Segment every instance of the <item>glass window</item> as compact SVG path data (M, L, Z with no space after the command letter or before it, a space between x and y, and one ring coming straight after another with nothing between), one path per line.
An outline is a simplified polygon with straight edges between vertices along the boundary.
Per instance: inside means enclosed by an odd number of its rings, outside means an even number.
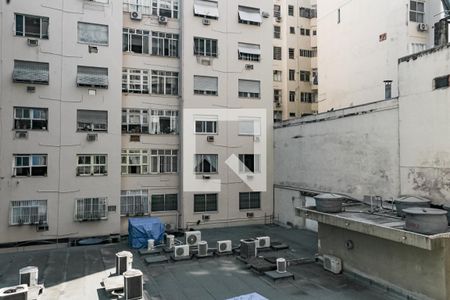
M14 130L47 130L48 122L48 109L40 108L15 107L14 107Z
M107 175L107 154L93 155L88 155L82 154L84 155L77 155L77 161L76 176L86 176L103 175Z
M151 211L154 212L175 211L178 209L178 194L160 194L156 195L152 195L151 200Z
M75 221L95 221L103 219L107 219L106 198L82 198L76 200Z
M16 36L22 36L35 38L48 39L49 18L47 17L36 16L28 15L16 14L15 17L16 28L15 32Z
M123 28L123 52L131 52L141 54L149 54L149 49L150 31L135 29L127 28Z
M47 154L15 154L13 164L13 176L21 177L38 176L47 176Z
M195 157L195 168L194 172L197 173L217 173L218 171L218 155L216 154L196 154Z
M10 219L9 224L12 225L37 224L47 224L47 200L25 200L23 201L11 201L10 210Z
M109 41L108 32L108 25L95 24L89 23L78 22L78 41L84 43L99 45L103 45L107 46Z
M164 71L152 70L152 94L165 95L174 95L174 96L178 95L178 72L174 72Z
M127 174L132 175L144 175L149 173L149 169L148 150L134 149L128 149L126 150L122 150L121 163L121 172L123 176Z
M259 192L242 192L240 193L239 194L239 209L257 209L261 208L261 193Z
M121 193L120 203L121 205L121 210L120 212L122 216L129 216L144 215L149 213L148 202L148 194L147 190L122 190Z
M122 73L122 91L126 93L130 93L147 94L149 93L149 71L140 69L131 69L123 68Z
M106 132L108 128L108 111L81 110L77 110L77 131L87 131Z
M194 212L214 212L218 211L218 194L194 194Z
M151 173L157 174L168 173L178 173L178 150L166 149L161 149L157 150L151 149Z
M167 33L163 32L152 32L152 54L154 55L168 57L178 57L179 38L178 34Z
M217 40L213 39L202 38L198 37L194 37L194 55L198 56L217 57L218 55L217 42L218 44Z

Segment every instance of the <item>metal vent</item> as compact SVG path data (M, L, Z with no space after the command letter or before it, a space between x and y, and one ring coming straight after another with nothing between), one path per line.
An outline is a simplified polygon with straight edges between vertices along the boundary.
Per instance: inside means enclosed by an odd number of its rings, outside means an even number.
M221 243L220 245L220 249L221 251L225 251L227 249L227 245L225 243Z
M177 256L183 256L184 254L184 249L182 248L177 248L176 252Z
M264 239L259 239L259 247L265 247L266 245L266 240Z
M193 235L190 235L188 238L188 244L189 244L191 245L196 243L197 241L197 236Z

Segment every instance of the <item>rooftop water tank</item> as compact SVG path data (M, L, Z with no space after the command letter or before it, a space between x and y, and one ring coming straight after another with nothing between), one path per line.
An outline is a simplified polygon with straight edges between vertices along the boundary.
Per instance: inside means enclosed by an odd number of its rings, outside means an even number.
M337 213L342 211L342 204L345 200L344 196L334 194L326 193L325 194L321 194L314 196L314 198L316 202L316 207L317 211L328 213Z
M439 209L418 207L414 207L412 208L408 208L403 210L406 216L405 219L405 229L411 231L423 234L434 234L443 233L448 230L447 211Z
M402 211L405 209L415 207L430 207L430 200L424 198L411 196L404 196L406 197L401 197L395 200L396 211L398 216L400 216L404 217L405 215L406 214Z

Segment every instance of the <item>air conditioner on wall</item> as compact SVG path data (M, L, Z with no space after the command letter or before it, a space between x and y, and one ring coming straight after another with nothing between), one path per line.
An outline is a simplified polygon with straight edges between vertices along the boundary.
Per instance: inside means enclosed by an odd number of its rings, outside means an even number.
M27 42L28 46L33 47L37 47L39 45L39 41L36 39L27 39Z
M15 134L15 138L18 139L27 139L28 137L28 132L26 131L16 131Z
M257 237L256 240L256 247L259 248L265 248L270 247L270 237L266 236L262 237Z
M168 20L167 21L167 17L163 16L159 16L158 21L160 24L167 24Z
M142 20L142 13L137 11L133 11L131 12L130 13L130 18L133 20Z
M88 134L87 135L86 139L88 142L92 142L97 140L97 134L90 133Z
M428 24L424 23L419 23L417 27L418 32L419 31L423 31L422 32L428 31Z
M207 142L214 142L214 136L207 136Z
M328 255L324 255L323 258L323 265L324 269L331 272L335 274L340 274L342 271L342 260L334 256Z
M179 258L188 257L189 255L189 245L179 245L174 247L174 254L175 258Z
M210 25L211 23L212 22L208 19L204 18L202 21L202 24L205 25Z
M231 240L225 240L221 241L217 241L217 250L219 253L230 252L232 251L232 244Z
M199 231L189 231L185 233L185 241L188 246L197 246L198 244L201 240L201 232Z

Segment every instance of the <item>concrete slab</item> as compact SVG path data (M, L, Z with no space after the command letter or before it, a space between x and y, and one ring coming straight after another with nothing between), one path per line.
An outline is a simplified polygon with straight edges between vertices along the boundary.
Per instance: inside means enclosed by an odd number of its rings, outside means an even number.
M111 292L117 290L123 289L124 287L124 279L123 275L118 275L120 276L114 276L106 278L103 281L103 285L105 289L106 292Z
M280 273L276 271L268 271L263 273L270 278L275 281L277 280L284 279L295 279L295 275L292 273L288 271L284 272L285 273Z

